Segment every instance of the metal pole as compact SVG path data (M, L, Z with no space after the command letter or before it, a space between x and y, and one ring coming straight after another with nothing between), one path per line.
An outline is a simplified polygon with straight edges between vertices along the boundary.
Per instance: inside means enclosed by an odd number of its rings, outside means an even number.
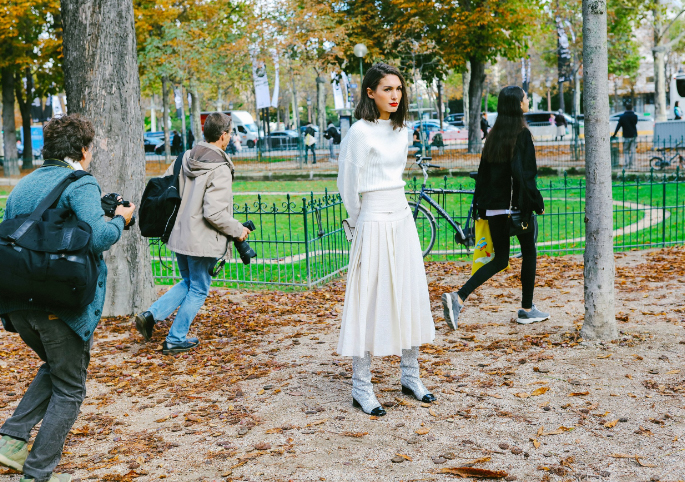
M362 57L359 57L360 69L360 93L361 91L361 87L363 83L363 70Z

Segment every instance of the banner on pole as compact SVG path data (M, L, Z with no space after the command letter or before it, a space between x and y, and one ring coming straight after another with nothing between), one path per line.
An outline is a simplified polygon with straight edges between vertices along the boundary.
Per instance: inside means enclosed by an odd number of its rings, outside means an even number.
M265 63L264 62L253 59L253 78L256 100L256 108L259 109L271 107L271 101Z
M342 90L340 84L337 79L335 73L331 73L332 82L331 80L334 99L335 109L337 110L341 110L345 108L345 104Z
M346 95L344 97L345 101L344 106L345 109L350 109L353 101L353 95L350 81L348 77L345 72L342 72L342 77Z
M571 57L570 46L564 23L560 17L556 18L558 41L558 82L561 83L573 80L572 79L571 68Z

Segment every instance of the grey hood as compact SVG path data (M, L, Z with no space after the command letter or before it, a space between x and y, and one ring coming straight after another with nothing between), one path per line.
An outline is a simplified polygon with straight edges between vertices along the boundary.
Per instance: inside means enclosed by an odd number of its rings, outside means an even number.
M206 174L212 171L221 165L226 164L229 166L232 176L235 172L234 166L227 154L217 147L204 141L199 141L193 149L189 151L184 157L182 166L185 176L192 179Z

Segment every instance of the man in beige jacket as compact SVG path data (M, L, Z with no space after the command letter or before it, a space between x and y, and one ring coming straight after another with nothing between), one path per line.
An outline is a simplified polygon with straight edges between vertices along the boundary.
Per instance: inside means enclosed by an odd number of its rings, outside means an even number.
M234 240L245 241L250 231L233 217L232 183L234 167L225 150L230 140L232 125L231 119L228 115L216 112L209 115L204 124L204 142L200 142L191 150L185 152L179 177L179 191L182 199L177 217L167 247L176 254L178 266L183 280L160 297L149 309L135 317L136 328L149 342L156 321L164 320L178 308L178 312L163 346L163 354L173 354L188 351L199 344L198 338L186 338L190 325L206 299L211 282L211 271L218 259L231 253L231 244ZM164 175L173 175L172 164Z

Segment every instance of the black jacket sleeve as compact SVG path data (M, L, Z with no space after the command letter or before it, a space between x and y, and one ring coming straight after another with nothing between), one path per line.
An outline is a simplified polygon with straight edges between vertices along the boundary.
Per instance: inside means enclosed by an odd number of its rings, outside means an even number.
M536 185L537 171L535 148L531 133L527 128L520 135L516 146L512 163L512 174L518 185L518 204L522 214L526 217L530 215L533 211L540 215L544 210L544 200Z
M482 207L484 203L482 202L481 197L484 193L488 167L488 164L481 155L481 159L478 170L478 175L476 179L473 203L474 204L472 216L475 220L477 213L481 218L485 218L485 208Z

